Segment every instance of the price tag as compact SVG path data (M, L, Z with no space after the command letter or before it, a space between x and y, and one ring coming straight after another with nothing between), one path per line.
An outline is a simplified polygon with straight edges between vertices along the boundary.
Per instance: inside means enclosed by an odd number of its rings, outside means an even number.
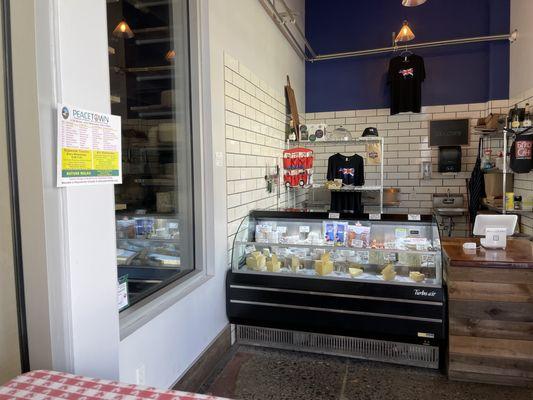
M408 214L408 220L411 221L420 221L421 219L421 218L420 214Z
M335 213L331 212L328 214L328 218L331 219L339 219L340 217L340 213Z
M309 233L310 231L310 227L308 226L300 226L299 228L299 232L302 233Z
M358 239L353 239L352 242L352 247L359 248L363 248L363 241Z
M379 214L369 214L369 219L372 220L381 220L381 214L377 213Z
M286 233L287 231L287 227L285 226L278 226L277 229L278 232L282 234Z
M117 292L117 297L118 307L119 311L123 309L129 305L128 282L128 275L125 275L120 277L118 281Z

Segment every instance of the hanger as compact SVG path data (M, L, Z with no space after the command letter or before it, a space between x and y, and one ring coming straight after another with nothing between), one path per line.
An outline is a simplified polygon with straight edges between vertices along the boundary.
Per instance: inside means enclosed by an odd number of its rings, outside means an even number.
M408 61L408 57L414 54L409 50L408 49L406 45L405 50L400 53L400 56L404 58L403 61L403 62L407 62Z

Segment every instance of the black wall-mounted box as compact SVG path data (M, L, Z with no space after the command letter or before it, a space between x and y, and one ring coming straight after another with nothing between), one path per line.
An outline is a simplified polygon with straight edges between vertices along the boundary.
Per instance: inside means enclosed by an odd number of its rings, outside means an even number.
M461 172L461 162L462 152L460 146L439 146L439 151L438 172Z

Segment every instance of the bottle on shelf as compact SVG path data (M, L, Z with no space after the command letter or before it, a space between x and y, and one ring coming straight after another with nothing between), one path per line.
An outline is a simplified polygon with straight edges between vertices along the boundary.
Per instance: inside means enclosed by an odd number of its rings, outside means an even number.
M518 107L516 104L513 110L512 115L511 127L514 129L516 129L520 127L520 119Z
M490 170L495 167L494 166L494 162L492 160L492 151L491 149L488 149L484 150L484 156L482 160L481 167L482 170L486 171Z
M501 171L503 170L504 157L503 156L503 151L500 150L496 159L496 168Z
M522 123L522 127L527 128L531 127L532 125L529 103L526 103L525 108L525 114L524 119Z

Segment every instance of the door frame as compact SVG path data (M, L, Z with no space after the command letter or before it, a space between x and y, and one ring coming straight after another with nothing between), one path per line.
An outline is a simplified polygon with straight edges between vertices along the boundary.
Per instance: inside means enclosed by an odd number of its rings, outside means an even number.
M0 9L1 26L3 37L2 50L3 54L4 74L3 78L4 82L5 102L7 156L10 192L11 218L14 270L17 307L17 315L21 368L22 373L30 371L28 344L24 284L23 263L21 242L20 217L17 167L15 124L13 89L12 58L11 33L10 0L1 0Z

